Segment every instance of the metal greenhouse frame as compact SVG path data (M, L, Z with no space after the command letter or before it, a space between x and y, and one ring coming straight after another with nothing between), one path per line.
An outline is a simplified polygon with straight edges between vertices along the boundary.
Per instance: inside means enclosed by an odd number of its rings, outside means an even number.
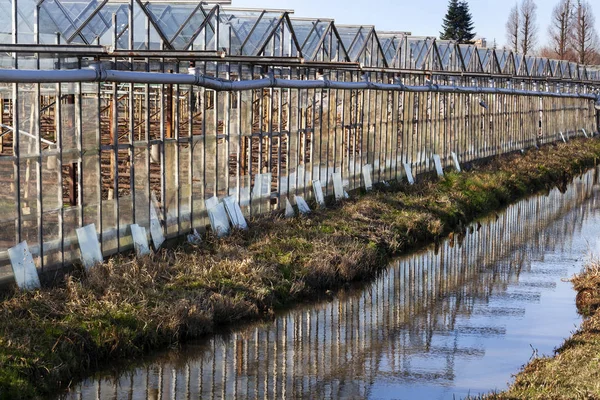
M404 163L417 174L433 170L432 155L439 155L443 166L452 166L452 152L463 162L598 131L595 103L600 85L600 69L588 66L415 36L405 32L379 32L372 26L336 25L332 19L296 18L291 10L257 10L232 7L226 2L111 0L0 0L0 226L0 258L5 276L10 276L7 249L26 240L38 269L61 266L79 258L75 229L94 222L104 256L132 248L130 225L158 226L166 237L175 237L209 224L204 200L234 196L247 215L285 208L287 197L293 202L294 195L313 196L311 181L320 180L326 195L333 194L332 173L341 173L346 191L361 187L366 173L375 182L405 178Z

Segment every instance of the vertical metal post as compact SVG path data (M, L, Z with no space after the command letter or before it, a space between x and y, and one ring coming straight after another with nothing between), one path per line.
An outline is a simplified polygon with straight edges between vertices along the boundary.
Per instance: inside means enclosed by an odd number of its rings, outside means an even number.
M225 151L224 160L225 196L229 196L230 192L230 167L229 162L231 151L231 124L232 92L225 92L221 95L224 96L224 131L223 129ZM225 79L231 79L231 67L230 63L226 63ZM239 92L235 94L239 96Z
M96 117L97 119L95 137L95 145L97 148L98 164L97 164L99 175L98 190L98 194L96 199L98 206L97 219L98 227L100 235L99 240L101 251L104 252L103 234L104 230L103 219L103 206L102 191L103 187L102 178L102 161L101 138L101 83L99 82L95 84L96 92L95 91L96 100ZM96 60L99 68L101 68L100 60Z
M180 160L180 154L181 148L180 143L180 86L178 83L174 88L175 104L173 112L173 122L174 148L173 150L175 173L173 177L175 181L173 182L176 193L173 194L175 205L177 220L176 219L177 234L181 234L181 200L182 188L180 184L181 167ZM176 71L174 72L179 73L179 62L175 65Z
M19 94L19 88L17 83L13 83L13 119L12 123L13 127L13 153L15 157L14 166L15 188L17 214L16 225L16 243L22 242L21 227L22 220L21 209L21 198L20 194L21 190L20 185L20 150L19 146L20 136L19 110L20 104L18 96ZM18 44L18 0L12 0L12 44ZM14 69L18 69L18 54L13 52L13 65Z
M44 258L43 211L43 196L42 173L42 164L43 160L42 153L41 130L41 117L40 113L41 105L41 86L39 83L35 85L35 95L33 117L35 120L35 132L30 132L36 136L36 151L37 155L36 164L37 186L37 222L38 230L37 235L39 247L39 253L40 267L43 272L44 268ZM39 45L39 4L34 7L34 42ZM39 54L36 54L36 69L40 69ZM3 107L0 107L0 117L3 112ZM0 143L0 153L2 150Z
M78 160L73 166L76 172L77 187L76 200L77 198L79 207L78 212L79 225L83 226L84 222L83 173L83 159L84 155L83 142L83 92L82 83L78 82L76 85L77 91L77 100L75 105L76 125L77 148L78 152ZM81 70L81 58L78 58L78 66ZM77 199L76 204L77 206Z
M116 236L117 252L120 252L120 222L119 193L119 161L118 157L119 143L118 116L118 97L117 84L113 82L112 87L111 111L110 116L111 116L110 123L111 128L110 132L111 136L112 154L112 160L111 171L113 179L113 193L114 209ZM113 44L114 48L117 48L117 17L116 13L112 13L113 33ZM117 65L117 58L115 57L113 61L116 69Z
M137 192L135 171L136 163L136 147L134 146L135 138L135 122L136 118L135 97L135 88L133 83L129 83L129 99L128 103L129 113L128 128L129 132L128 136L129 154L129 176L132 216L131 220L133 223L137 223L136 209L137 203L136 199L138 194ZM134 8L135 0L130 0L128 6L128 47L132 52L134 49L134 36L135 32L134 25ZM134 71L134 61L133 57L129 57L130 70ZM139 111L141 114L141 109Z
M59 152L58 163L58 203L60 207L58 224L59 226L59 235L61 243L60 249L61 251L61 265L65 263L64 251L65 247L64 240L64 212L63 201L64 203L63 194L63 175L62 171L63 161L63 117L62 113L63 109L62 104L62 85L58 82L56 86L57 89L55 102L56 106L56 140L57 148ZM60 44L60 34L57 33L56 40L56 44ZM61 60L59 57L57 63L57 68L61 69Z
M189 229L191 230L195 228L194 221L194 212L195 214L194 199L194 154L195 143L194 136L194 126L195 100L195 88L192 84L188 90L188 106L187 110L188 114L188 122L187 120L188 130L189 155L188 162L188 176L187 185L189 185L189 194L188 198L189 206L189 222L190 220ZM190 62L190 69L194 67L193 71L195 71L195 62Z
M77 206L77 188L76 184L77 178L77 162L73 162L68 166L69 182L69 202L70 206ZM66 101L68 113L67 124L66 128L68 129L71 135L76 134L75 117L74 109L75 105L75 96L72 92L66 95Z

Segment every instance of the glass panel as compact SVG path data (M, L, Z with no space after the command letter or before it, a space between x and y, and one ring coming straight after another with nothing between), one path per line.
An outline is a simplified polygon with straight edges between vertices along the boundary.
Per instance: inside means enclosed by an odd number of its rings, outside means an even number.
M545 76L546 74L547 61L545 59L539 58L538 61L537 66L537 70L536 74L539 76Z
M165 37L171 42L174 48L179 49L184 49L204 20L206 14L200 6L196 3L179 3L165 4L149 3L146 7L152 19L162 32Z
M188 23L182 28L180 33L173 39L173 47L177 49L186 49L193 38L199 34L199 29L205 21L208 12L201 7L194 13L193 13ZM203 30L209 30L213 36L216 24L216 18L214 14L202 29Z
M18 119L15 125L18 132L18 152L19 160L18 164L19 174L19 195L20 217L21 241L26 240L29 246L35 246L39 244L38 227L38 181L39 177L38 170L38 162L36 157L39 153L38 144L38 130L37 93L31 85L18 85ZM38 257L34 257L35 263L39 262Z
M366 39L363 33L362 34L363 27L359 26L337 26L337 30L342 41L347 51L352 59L352 49L357 43L360 48Z
M35 43L34 30L35 19L34 16L34 11L37 5L34 0L19 0L17 4L18 8L18 17L17 21L18 31L18 43ZM11 13L7 15L12 15L12 11Z
M533 57L527 56L529 57L525 57L525 60L527 69L527 73L528 75L532 75L534 72L535 58Z
M0 0L0 43L12 43L12 23L11 19L12 13L12 0Z
M44 244L44 265L47 266L54 265L62 263L61 245L60 241L62 229L62 219L60 211L44 211L42 218L42 223L43 227L42 232L42 236ZM46 190L45 185L44 186L44 190ZM58 187L54 185L56 189Z
M320 21L292 21L292 25L298 41L301 47L304 57L308 59L313 59L317 51L317 47L321 42L323 35L325 35L329 26L330 22Z
M515 58L515 66L516 70L519 75L525 75L526 73L523 69L522 71L523 61L523 56L519 54L517 54Z
M135 206L135 223L148 229L150 228L149 206L150 202L149 181L148 165L149 161L148 149L145 147L140 147L134 148L134 165L135 171L134 184Z
M51 25L47 27L41 26L41 32L51 35L53 33L47 29L54 29L54 32L59 32L65 41L75 32L83 21L77 19L79 15L84 15L89 12L93 11L93 4L88 2L81 2L64 1L64 3L57 0L46 0L41 5L40 15L44 15L43 19L47 21L52 21Z
M96 85L82 86L82 96L81 100L82 114L81 127L82 125L82 147L81 179L83 183L82 192L82 198L84 225L94 222L98 229L100 225L99 214L99 206L101 194L100 179L99 149L98 136L99 125L98 108L99 100L95 92L97 87Z
M1 175L0 180L0 205L0 219L2 222L2 230L0 230L0 250L5 250L17 244L16 231L16 225L17 215L14 164L12 160L6 159L0 159L0 166Z
M280 19L280 16L270 16L265 15L258 23L249 37L243 49L244 55L256 55L265 41L269 35L277 25Z
M124 5L120 5L107 3L100 11L96 17L90 22L91 26L90 29L84 32L86 39L90 42L95 41L96 37L100 37L100 44L107 45L113 45L113 39L112 16L116 13L117 21L117 48L128 49L128 27L129 21L128 8ZM145 26L145 21L141 21L140 26ZM141 10L137 10L137 14L142 15Z
M194 50L216 50L215 36L215 27L217 23L217 19L213 15L210 22L206 24L204 28L197 33L193 43ZM229 54L238 54L239 46L241 46L241 42L238 43L235 32L235 31L221 22L220 30L227 33L229 39L223 44L230 47L230 51ZM236 53L233 53L232 47L235 47Z
M192 174L192 196L194 200L192 205L193 207L192 223L194 227L200 227L206 225L207 221L204 212L204 199L207 197L204 195L205 189L204 183L206 182L204 178L204 148L203 137L197 134L193 139L192 164L191 162Z
M178 154L177 143L173 140L169 140L164 142L164 155L165 159L163 177L164 175L165 187L165 211L167 218L167 233L177 232L178 202Z
M484 71L488 71L489 65L491 61L491 52L485 49L477 49L478 53L482 67Z
M393 62L395 61L396 55L402 44L403 35L394 33L386 33L378 32L377 34L380 42L383 53L388 64L391 68Z
M63 229L64 239L68 238L71 239L71 246L65 246L65 253L64 257L66 262L72 261L80 258L79 246L75 243L76 233L76 229L82 226L81 222L79 218L80 212L80 207L76 206L63 208Z

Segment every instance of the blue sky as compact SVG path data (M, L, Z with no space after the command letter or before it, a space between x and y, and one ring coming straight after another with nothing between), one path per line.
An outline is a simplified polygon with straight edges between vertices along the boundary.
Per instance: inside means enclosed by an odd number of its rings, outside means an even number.
M290 9L295 11L294 15L300 17L312 17L333 18L339 24L352 24L375 25L378 30L411 31L414 35L431 36L438 36L443 18L447 9L448 0L368 0L364 1L350 0L232 0L232 6L239 7ZM500 47L506 43L505 24L511 7L515 4L514 0L500 1L470 0L469 4L478 37L486 37L490 46L495 37ZM552 10L558 0L537 0L540 44L546 44L548 36L547 32ZM600 31L600 1L592 0L591 2L596 18L596 26Z

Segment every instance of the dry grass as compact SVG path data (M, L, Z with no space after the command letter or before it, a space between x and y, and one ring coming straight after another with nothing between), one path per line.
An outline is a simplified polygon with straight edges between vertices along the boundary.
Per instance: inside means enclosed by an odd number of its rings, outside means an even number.
M116 257L93 269L89 275L77 274L68 277L63 285L31 293L18 293L0 303L0 398L36 397L65 386L107 361L138 356L151 349L175 345L180 341L205 335L220 325L271 315L274 309L353 281L371 278L384 268L391 256L442 237L454 230L462 231L468 222L528 194L565 183L595 163L600 153L600 140L575 140L565 144L550 146L523 155L510 155L476 167L470 173L450 173L441 181L424 181L416 186L393 185L314 213L309 217L286 220L274 215L251 221L249 230L219 240L209 235L200 246L185 245L142 259L125 256Z

